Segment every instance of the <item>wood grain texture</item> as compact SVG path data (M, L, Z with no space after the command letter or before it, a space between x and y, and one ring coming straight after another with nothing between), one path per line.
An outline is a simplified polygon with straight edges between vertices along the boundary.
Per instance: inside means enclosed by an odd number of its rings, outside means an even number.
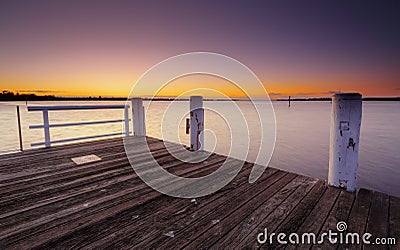
M146 185L134 172L128 161L122 139L118 138L32 150L0 156L0 249L58 249L73 248L92 249L117 248L126 249L159 248L213 249L240 248L309 249L313 245L280 245L276 243L261 245L257 242L257 235L267 227L270 233L312 232L318 235L325 230L335 229L338 221L348 222L348 230L361 233L370 232L377 236L394 237L398 240L400 219L400 199L377 192L362 189L355 195L336 188L327 187L324 181L272 168L268 168L257 182L250 184L248 180L253 164L245 163L237 176L227 185L219 191L195 200L170 197L157 192ZM207 175L215 171L227 160L225 156L213 154L204 162L190 164L177 160L167 151L163 142L154 138L126 141L132 146L128 149L137 154L135 161L149 164L144 154L147 145L158 163L167 171L179 176L193 178ZM78 165L72 162L70 158L93 154L100 157L101 161ZM321 248L356 249L362 245L314 245ZM242 164L239 160L228 159L229 164ZM177 152L183 146L176 144L171 150ZM185 193L185 186L172 186ZM166 235L169 231L174 231L174 238Z

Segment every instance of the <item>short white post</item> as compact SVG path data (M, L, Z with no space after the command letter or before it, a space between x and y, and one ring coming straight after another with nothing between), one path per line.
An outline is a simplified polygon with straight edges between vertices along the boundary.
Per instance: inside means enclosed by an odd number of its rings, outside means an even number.
M131 103L132 101L132 116L134 131L134 136L145 136L146 134L145 121L145 117L143 103L141 98L132 98Z
M204 150L204 132L203 134L204 126L204 119L203 98L200 96L191 96L190 99L190 148L195 151L200 150Z
M129 136L129 131L130 133L129 129L130 125L129 120L129 106L127 105L125 105L124 112L124 121L125 131L125 135L126 137Z
M361 94L355 93L339 93L333 95L332 102L332 110L330 136L329 170L328 177L328 184L337 187L343 188L350 192L355 192L357 181L358 159L360 129L362 113L362 98Z
M44 131L45 147L48 148L49 148L51 144L50 139L49 123L48 110L43 110L42 113L43 113Z

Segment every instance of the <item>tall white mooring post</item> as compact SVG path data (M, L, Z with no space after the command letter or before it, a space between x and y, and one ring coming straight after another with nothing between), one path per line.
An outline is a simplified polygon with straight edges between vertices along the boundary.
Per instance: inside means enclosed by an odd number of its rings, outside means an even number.
M203 134L204 126L204 119L203 98L200 96L191 96L190 99L190 148L195 151L200 150L204 150L204 132Z
M343 188L350 192L355 192L356 190L358 163L359 142L362 111L362 96L358 93L339 93L333 95L332 102L332 110L330 136L329 170L328 177L328 184L337 187Z
M145 118L144 109L143 103L141 98L132 98L131 102L132 104L132 116L134 131L134 136L146 136Z

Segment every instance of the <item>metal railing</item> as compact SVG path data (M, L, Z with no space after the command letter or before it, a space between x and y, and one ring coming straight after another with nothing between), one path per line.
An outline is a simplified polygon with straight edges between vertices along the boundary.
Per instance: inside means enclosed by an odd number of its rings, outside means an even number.
M98 138L105 137L115 136L123 134L127 137L131 133L129 129L130 120L129 117L129 105L84 105L82 106L31 106L27 107L28 111L42 111L43 117L43 125L30 125L28 129L44 129L44 142L38 142L30 144L32 147L44 145L50 148L51 144L62 143L81 140ZM96 121L91 121L68 123L50 124L48 115L49 111L76 110L98 110L100 109L124 109L124 119L119 119ZM125 124L125 131L123 132L95 135L63 139L55 140L51 140L50 133L50 128L59 127L66 127L88 125L94 125L112 123L118 123L123 121Z

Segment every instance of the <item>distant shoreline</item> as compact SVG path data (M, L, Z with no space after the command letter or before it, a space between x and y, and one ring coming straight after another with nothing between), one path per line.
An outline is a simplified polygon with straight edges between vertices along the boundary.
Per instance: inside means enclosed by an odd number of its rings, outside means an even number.
M15 94L11 92L7 92L3 91L3 93L0 93L0 102L15 101L124 101L128 98L124 97L103 97L99 96L93 97L67 97L48 95L40 96L33 94ZM311 97L307 98L303 97L295 98L297 97L291 97L290 99L291 102L300 101L331 101L331 97ZM180 101L188 101L190 98L178 98L176 99L172 97L157 97L153 98L149 97L143 97L142 100L163 101L171 101L175 100ZM400 101L400 97L364 97L362 101ZM210 98L204 98L204 101L226 101L230 100L239 101L246 101L249 99L241 98L224 99ZM287 102L290 100L288 98L278 98L276 99L270 99L273 101L282 101Z
M21 98L7 99L0 98L0 102L26 101L31 101L29 102L36 101L126 101L128 98L112 97L97 98L77 97L61 97L49 98L45 97L43 98L37 97L39 98L19 99ZM366 97L361 99L364 101L400 101L400 97ZM296 98L294 99L290 99L291 102L304 102L325 101L331 101L331 98ZM145 102L146 100L159 101L189 101L189 98L180 98L176 99L172 98L142 98ZM234 99L236 98L228 99L222 99L204 98L204 101L248 101L248 99ZM271 101L282 102L288 102L288 99L271 99Z

